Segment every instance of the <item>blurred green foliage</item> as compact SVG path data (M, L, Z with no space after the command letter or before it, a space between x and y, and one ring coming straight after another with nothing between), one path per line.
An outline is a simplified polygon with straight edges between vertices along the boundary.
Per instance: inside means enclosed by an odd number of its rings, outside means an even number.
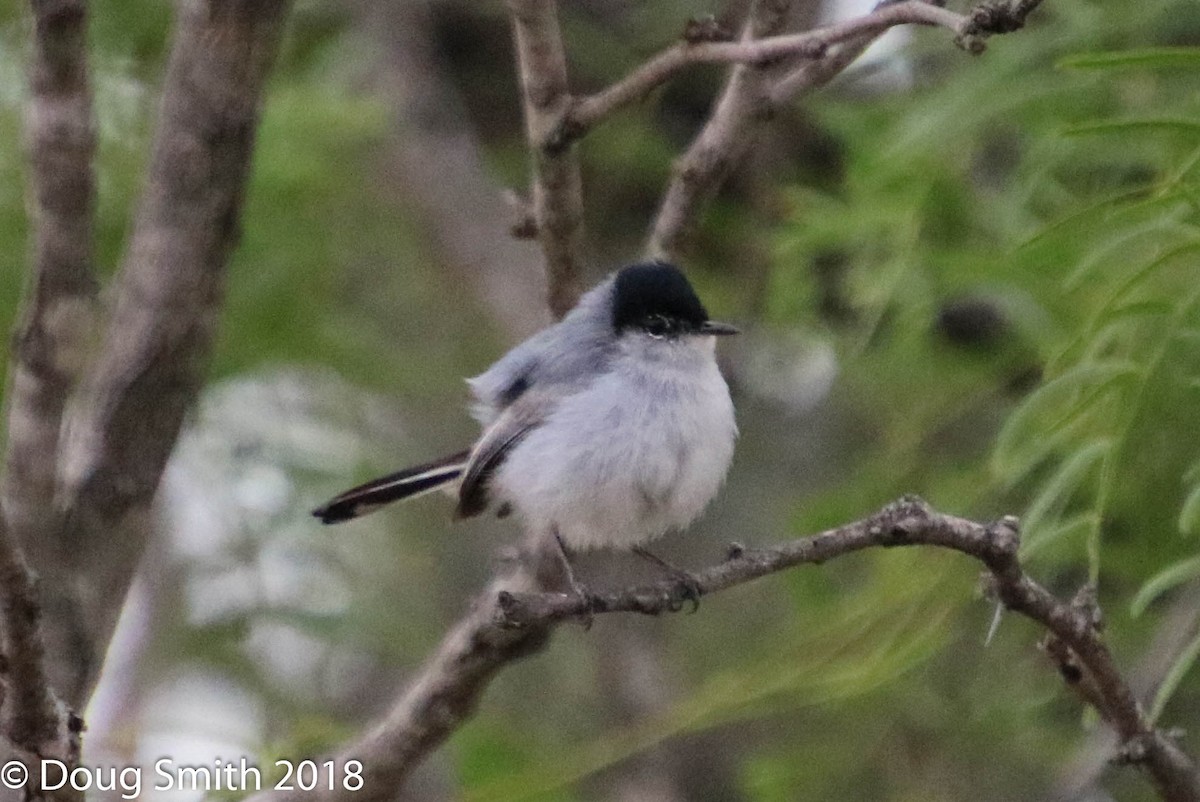
M712 307L753 310L766 337L798 332L837 353L838 379L815 418L836 418L840 439L816 494L787 490L785 531L768 515L738 523L757 540L797 535L858 518L903 493L918 492L943 509L980 518L1022 512L1029 568L1061 595L1098 580L1115 653L1134 672L1200 571L1199 257L1200 10L1181 0L1124 4L1047 0L1026 30L995 40L979 59L957 51L939 31L919 30L892 60L900 77L852 73L782 117L762 147L782 153L767 182L738 174L704 219L692 267ZM399 399L402 434L381 443L364 423L358 451L336 463L277 461L306 483L286 517L241 521L230 553L179 568L187 575L245 567L266 574L264 552L289 551L321 565L351 602L328 610L261 597L241 611L201 622L188 617L183 579L171 594L175 618L147 656L158 675L200 664L252 691L272 713L259 753L292 757L328 749L378 711L397 672L413 667L479 584L493 540L473 528L447 535L437 506L378 517L354 531L314 532L302 514L307 502L362 473L421 458L466 434L458 376L471 374L504 347L448 274L385 175L389 109L363 87L377 57L338 6L300 3L270 93L212 374L215 388L296 365L336 373L359 391ZM677 694L665 709L634 723L611 722L595 675L607 622L585 637L565 631L548 652L506 673L438 765L459 797L475 800L604 798L589 782L632 757L666 747L704 751L727 767L738 800L1045 798L1089 736L1077 705L1033 646L1035 629L1006 618L993 645L982 648L992 611L974 589L977 566L955 555L892 549L774 578L706 601L703 612L656 629ZM139 0L93 5L93 62L100 127L98 265L106 276L118 265L140 183L170 24L169 5ZM636 251L675 154L701 117L721 73L705 69L598 129L582 145L591 240L608 262ZM480 128L498 185L520 185L527 170L500 6L444 3L440 43ZM667 4L563 8L573 73L582 86L600 86L677 34L685 18L715 9L681 0ZM372 664L379 697L352 711L329 689L302 692L268 672L247 645L264 626L284 630ZM20 148L0 147L0 244L11 268L0 273L0 317L13 320L28 249ZM11 7L0 11L0 142L19 143L24 17ZM1191 671L1200 643L1193 639L1159 680L1151 707L1169 725L1189 726L1200 711L1200 685ZM745 437L737 468L757 487L774 469L745 452L759 415L785 440L800 423L739 397ZM1136 774L1111 772L1104 784L1122 799L1151 798Z
M921 492L937 504L982 517L1023 509L1023 551L1030 568L1066 596L1082 581L1098 581L1116 649L1129 663L1164 619L1130 618L1167 592L1200 576L1194 538L1200 451L1200 300L1196 280L1200 244L1198 48L1169 45L1196 41L1200 25L1191 3L1155 2L1132 9L1072 2L1050 5L1032 29L994 43L980 60L950 63L956 54L918 44L915 91L854 101L825 95L813 104L846 145L846 180L834 193L798 188L791 195L794 224L782 233L767 315L779 326L802 320L820 301L815 265L835 261L846 313L819 328L847 358L837 397L875 423L877 446L865 453L857 498L863 510L903 491ZM1193 640L1162 677L1151 708L1171 721L1194 710L1196 687L1188 672L1200 649ZM845 486L828 493L829 515L807 503L800 526L808 530L852 513Z

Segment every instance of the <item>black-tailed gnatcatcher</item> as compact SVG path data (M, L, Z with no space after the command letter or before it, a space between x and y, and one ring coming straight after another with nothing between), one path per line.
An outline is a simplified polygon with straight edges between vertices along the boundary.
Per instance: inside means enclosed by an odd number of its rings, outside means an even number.
M588 292L565 318L515 347L482 374L468 382L476 401L472 412L484 429L472 449L378 479L344 492L313 512L326 524L358 517L386 503L416 496L458 481L457 517L472 517L494 505L501 516L515 510L531 534L555 538L571 551L605 546L641 550L642 544L692 522L721 487L731 461L737 429L728 388L716 365L714 336L738 333L736 328L712 320L682 272L670 264L656 262L627 266Z

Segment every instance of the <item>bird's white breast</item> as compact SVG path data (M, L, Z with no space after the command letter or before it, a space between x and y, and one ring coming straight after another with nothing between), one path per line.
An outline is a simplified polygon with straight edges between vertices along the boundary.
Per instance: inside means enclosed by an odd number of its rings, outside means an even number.
M561 400L546 421L517 445L496 474L497 497L512 504L529 526L548 534L556 529L570 548L579 549L607 546L630 547L692 523L720 488L730 464L737 431L727 385L717 369L712 337L687 337L676 340L656 340L641 334L624 337L609 370L582 390Z

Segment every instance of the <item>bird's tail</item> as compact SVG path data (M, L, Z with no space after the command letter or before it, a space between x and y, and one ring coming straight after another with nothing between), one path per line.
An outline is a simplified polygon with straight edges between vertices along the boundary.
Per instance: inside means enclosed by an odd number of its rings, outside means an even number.
M470 452L464 451L431 462L406 469L368 482L345 491L314 510L312 514L326 524L338 523L365 515L388 503L425 494L457 480L464 469Z

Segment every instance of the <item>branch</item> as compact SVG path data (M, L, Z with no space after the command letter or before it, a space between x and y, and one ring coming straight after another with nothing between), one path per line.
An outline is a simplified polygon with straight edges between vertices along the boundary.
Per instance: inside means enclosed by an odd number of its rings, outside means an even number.
M37 583L18 544L12 538L4 519L0 515L0 623L3 634L2 668L0 674L0 708L4 712L0 727L0 757L7 767L18 761L23 762L28 784L21 790L22 798L83 802L83 793L69 787L51 791L42 790L38 772L41 761L47 758L58 759L70 767L78 766L84 720L60 704L51 688ZM0 798L16 798L16 788L10 786L8 795L0 791Z
M646 250L649 257L671 259L677 257L680 243L691 221L695 220L700 206L712 196L750 146L754 131L768 113L767 71L764 66L740 63L733 67L711 115L684 155L673 164L672 177L654 220ZM741 37L741 43L748 43L777 33L786 22L790 3L783 0L759 0L752 7Z
M770 549L748 550L735 546L727 561L695 575L702 596L798 565L813 564L871 547L926 545L956 550L977 559L989 569L995 595L1006 607L1039 623L1072 654L1102 706L1099 711L1116 731L1123 744L1120 758L1142 765L1150 774L1161 797L1169 802L1200 801L1200 776L1192 759L1166 734L1149 723L1100 635L1097 618L1087 606L1060 601L1024 572L1018 561L1017 520L1010 517L990 526L938 513L919 500L909 497L866 519ZM501 622L514 627L538 627L583 615L622 611L654 614L677 609L681 601L676 584L666 581L651 585L581 598L570 594L502 594L499 599Z
M681 41L658 54L609 87L577 101L563 120L558 135L560 139L571 140L582 136L597 124L619 110L638 101L682 71L695 65L740 63L761 66L790 57L821 58L832 46L867 35L877 35L892 27L905 24L919 24L945 27L963 38L971 23L971 18L920 0L904 0L897 3L884 5L863 16L800 33L731 42L707 41Z
M568 141L560 141L553 135L571 104L567 78L566 61L555 0L509 0L508 4L514 32L528 142L533 155L533 209L537 232L544 256L548 283L548 304L555 318L560 318L573 307L584 288L580 261L583 210L581 177L578 157Z
M890 28L904 23L939 25L955 32L957 44L972 52L981 53L985 36L1018 29L1037 3L1006 4L1003 0L985 2L966 17L918 0L895 3L884 0L871 13L849 21L799 34L759 38L771 32L771 26L753 18L739 43L679 44L647 63L618 84L577 104L564 125L577 136L628 102L637 99L688 64L709 59L738 61L711 116L686 153L673 165L672 176L653 223L646 250L653 257L677 258L690 226L694 224L703 205L709 201L750 146L755 128L773 115L778 107L803 92L824 86L857 59L867 47Z
M803 92L825 86L853 63L882 34L871 32L846 41L833 48L821 58L804 63L778 79L769 91L767 99L769 108L776 108L792 100Z
M207 368L230 255L239 237L239 222L266 76L272 63L290 4L289 0L189 0L180 5L146 181L127 252L116 286L116 301L106 341L68 423L62 466L67 529L77 566L87 566L80 603L92 643L76 694L87 697L148 534L150 506L186 412L196 399Z
M979 560L988 568L995 596L1009 608L1041 624L1069 653L1104 706L1101 711L1122 740L1121 759L1144 766L1162 798L1170 802L1200 801L1200 777L1192 760L1170 737L1149 723L1101 637L1096 616L1088 606L1061 601L1023 572L1017 557L1019 544L1016 519L1008 517L989 525L935 512L921 500L908 497L863 520L766 549L750 549L734 544L726 561L693 575L703 596L796 566L814 564L871 547L932 546L955 550ZM532 572L519 570L513 578L498 580L474 601L470 612L453 628L406 689L390 714L336 760L339 772L350 758L363 762L363 790L325 790L302 795L309 800L383 800L391 797L420 759L466 722L490 680L507 664L543 648L556 624L572 619L616 611L655 614L679 610L683 599L679 583L670 580L583 597L565 593L534 592L545 584L531 580ZM300 800L299 792L271 797ZM328 778L322 778L317 788L329 788Z
M27 752L40 753L55 737L59 728L58 709L49 686L45 665L45 651L40 630L40 611L36 598L35 584L19 548L0 518L0 621L3 627L7 694L3 694L5 685L0 683L0 704L4 709L3 731L6 737Z
M1154 697L1162 683L1200 632L1200 592L1194 587L1175 598L1162 615L1154 633L1136 665L1124 672L1132 691L1141 698ZM1097 729L1074 749L1074 757L1068 760L1046 795L1046 799L1081 799L1096 795L1100 777L1109 764L1105 756L1113 754L1116 738L1111 729ZM1051 651L1053 644L1046 644L1047 653Z
M31 278L20 324L15 332L9 384L3 482L0 490L11 549L23 549L45 579L50 603L46 629L47 643L55 654L79 636L71 618L58 616L57 590L70 585L70 576L60 577L70 548L63 540L54 502L62 418L69 394L79 378L93 334L96 312L97 281L93 272L93 233L95 185L92 165L96 141L86 54L86 3L82 0L32 0L33 25L28 79L31 94L25 106L25 133L30 167L32 258ZM6 567L24 574L24 557L17 557L20 567L6 559Z
M269 799L293 802L382 802L395 799L400 786L416 765L469 719L488 684L497 673L512 662L541 650L548 642L553 626L548 622L515 629L498 625L496 599L503 594L531 592L542 585L535 572L519 566L511 574L497 579L472 602L469 612L449 631L434 654L429 657L388 715L336 758L332 783L324 762L316 789L311 791L265 792L251 796L251 800ZM350 760L360 761L363 783L360 790L348 790L340 783Z

